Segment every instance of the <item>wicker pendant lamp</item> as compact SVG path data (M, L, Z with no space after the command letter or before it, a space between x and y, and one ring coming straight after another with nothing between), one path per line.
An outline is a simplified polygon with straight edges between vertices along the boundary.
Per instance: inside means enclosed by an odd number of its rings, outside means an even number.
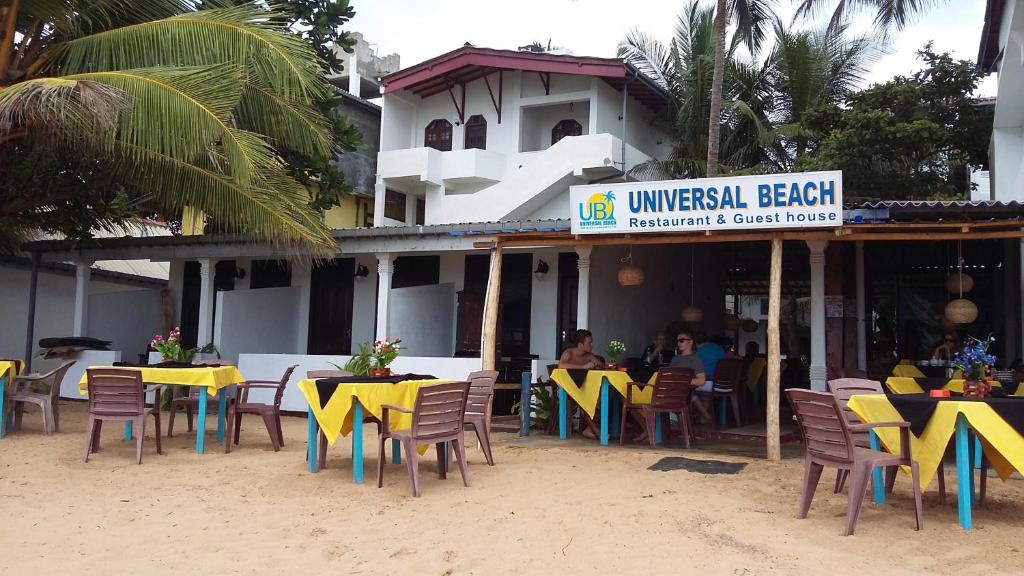
M642 285L645 279L645 274L643 270L632 263L632 247L630 246L629 254L620 261L624 264L619 270L617 276L618 283L624 287L629 287Z
M703 319L703 310L693 304L694 292L694 248L691 243L690 258L690 266L689 271L691 288L690 293L691 301L689 305L683 308L682 313L682 319L686 322L693 324L700 323Z
M971 324L976 320L979 314L977 306L970 300L963 298L964 286L964 278L971 278L963 274L962 244L958 240L958 273L949 279L957 278L959 286L959 298L952 300L946 305L944 313L946 319L955 324ZM971 287L973 287L973 279L971 279ZM947 288L949 285L949 281L947 281Z

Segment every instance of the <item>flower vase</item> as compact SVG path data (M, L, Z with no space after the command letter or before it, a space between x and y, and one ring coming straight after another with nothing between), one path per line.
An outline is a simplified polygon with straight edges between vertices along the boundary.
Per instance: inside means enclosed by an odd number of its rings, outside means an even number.
M391 377L391 371L389 367L384 367L382 368L369 368L369 377Z
M964 382L963 393L963 397L968 397L983 398L991 396L991 386L986 380L968 380Z

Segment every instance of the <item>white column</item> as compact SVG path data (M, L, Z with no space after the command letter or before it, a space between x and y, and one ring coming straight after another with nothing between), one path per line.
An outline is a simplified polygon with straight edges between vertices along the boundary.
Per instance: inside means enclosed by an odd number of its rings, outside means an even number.
M578 257L578 290L577 313L577 328L584 329L589 327L589 295L590 273L590 257L594 246L588 245L575 247Z
M386 198L386 186L382 178L378 177L375 186L375 197L373 219L373 223L374 227L380 227L385 225L384 220L385 216Z
M389 304L391 285L394 267L394 255L390 253L381 253L377 255L378 264L377 317L375 339L382 340L388 337Z
M216 261L209 259L200 259L200 295L197 334L197 346L201 347L213 340L213 326L214 320L213 315L215 294L214 290L213 277Z
M349 81L348 92L357 97L361 97L361 78L358 69L358 59L357 52L354 51L349 57L346 67L346 71L349 75Z
M307 263L295 264L292 269L292 286L299 287L300 291L298 306L298 316L296 324L296 340L294 354L306 354L308 350L308 338L311 298L311 266ZM346 328L338 326L339 331Z
M88 328L88 304L89 286L92 262L90 261L82 261L76 263L75 299L73 336L86 336Z
M867 371L867 338L865 289L864 248L863 241L856 241L855 252L856 295L857 331L857 365L858 369Z
M411 226L416 224L417 198L414 194L408 193L406 195L405 218L405 223Z
M827 389L825 314L824 290L825 278L825 256L824 251L829 241L807 241L810 252L811 312L811 362L809 372L811 389L822 391Z

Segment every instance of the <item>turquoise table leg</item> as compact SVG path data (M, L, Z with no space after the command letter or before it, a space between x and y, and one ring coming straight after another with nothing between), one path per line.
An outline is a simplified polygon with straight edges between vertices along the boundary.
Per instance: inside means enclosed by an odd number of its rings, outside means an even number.
M307 462L309 472L314 473L318 472L318 425L314 415L312 407L309 406L307 414Z
M963 529L968 531L972 530L971 491L970 487L972 476L969 459L969 435L967 422L963 414L958 414L956 422L955 436L958 500L959 521Z
M125 421L124 426L124 437L123 442L131 442L133 438L133 421Z
M564 388L558 387L559 403L559 435L562 440L567 439L567 395Z
M655 412L655 444L659 445L663 443L662 420L662 415Z
M393 464L401 464L401 444L399 440L393 437L391 441L392 451L392 460Z
M353 483L362 484L364 480L363 459L363 406L356 400L353 404L353 420L352 443L353 473Z
M3 438L7 427L4 409L4 404L6 393L6 375L0 378L0 438Z
M872 489L874 501L877 505L885 504L885 487L883 477L883 472L881 467L875 467L872 472ZM869 430L870 448L877 451L881 450L879 439L874 430Z
M980 470L982 466L982 462L983 450L981 445L980 438L976 433L974 436L974 452L973 463L974 469Z
M618 396L616 395L610 398L610 428L609 432L612 439L618 439L620 428L621 404Z
M607 379L603 378L602 379L600 394L600 407L601 411L600 426L600 445L608 445L608 415L609 409L608 384Z
M221 388L218 392L218 410L217 433L217 443L224 443L224 433L226 418L227 392L227 388Z
M198 395L199 402L196 417L196 453L203 454L205 449L205 436L208 396L206 390L202 389Z

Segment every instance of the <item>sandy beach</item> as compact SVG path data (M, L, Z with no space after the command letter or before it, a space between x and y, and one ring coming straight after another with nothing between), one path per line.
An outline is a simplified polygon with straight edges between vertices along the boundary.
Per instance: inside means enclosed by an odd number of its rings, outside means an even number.
M367 483L353 485L347 438L330 450L328 469L311 475L305 467L305 419L284 418L285 448L274 454L263 426L253 418L244 423L240 447L226 456L209 432L207 455L194 454L194 436L184 432L184 418L160 457L148 437L142 466L134 463L134 445L121 443L119 426L105 428L101 452L82 462L85 404L65 403L61 434L43 437L37 412L26 413L24 430L0 440L0 567L4 574L46 574L69 571L79 574L294 574L483 575L508 574L796 574L1018 574L1024 564L1021 526L1024 521L1024 482L990 480L988 507L975 511L975 531L966 534L958 527L955 500L940 506L933 486L925 495L925 530L915 533L908 478L901 477L888 504L879 507L866 500L855 536L842 537L847 496L831 494L833 473L825 472L808 520L794 519L802 471L799 447L789 447L780 464L761 460L762 447L700 443L689 452L675 446L653 450L645 445L603 448L584 439L560 443L547 436L495 435L496 467L488 467L475 447L469 451L471 487L464 489L456 471L445 480L437 479L434 462L421 463L422 498L413 498L404 465L387 464L384 488L375 486L376 437L367 434ZM665 456L682 456L747 464L737 475L707 475L685 471L652 471L647 468Z

